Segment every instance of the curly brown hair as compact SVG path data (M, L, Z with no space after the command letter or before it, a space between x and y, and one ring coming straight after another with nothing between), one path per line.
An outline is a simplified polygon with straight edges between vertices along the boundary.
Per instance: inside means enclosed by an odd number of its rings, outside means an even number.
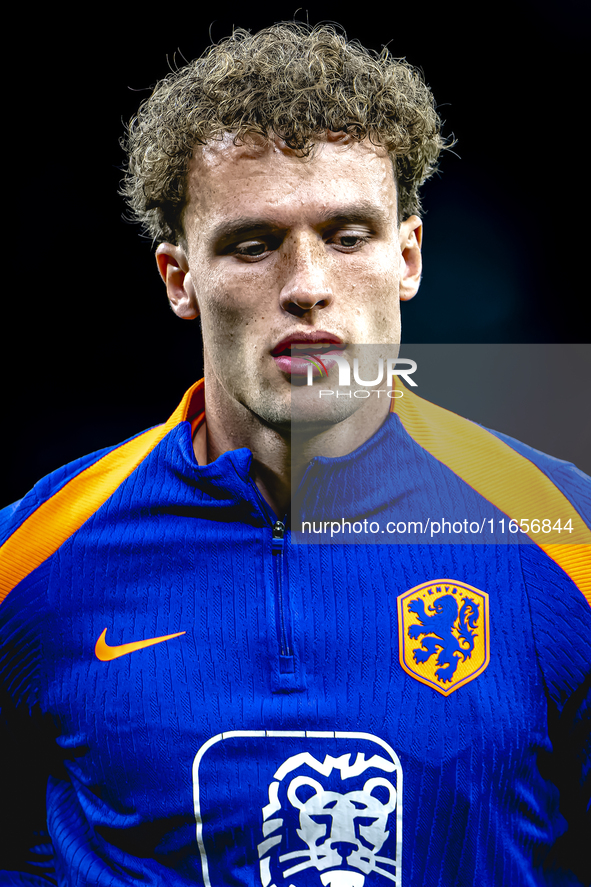
M440 133L441 125L431 93L420 73L404 60L393 58L385 47L380 54L342 36L330 25L311 26L298 22L281 22L255 33L236 28L231 36L209 47L202 56L161 80L128 126L121 143L129 157L122 189L134 219L142 223L147 233L156 241L184 242L182 216L187 200L187 169L196 146L234 132L236 144L252 132L265 137L276 135L303 157L310 156L315 142L329 131L347 133L359 141L365 138L388 149L397 179L399 220L421 211L418 188L434 172L440 151L447 146Z

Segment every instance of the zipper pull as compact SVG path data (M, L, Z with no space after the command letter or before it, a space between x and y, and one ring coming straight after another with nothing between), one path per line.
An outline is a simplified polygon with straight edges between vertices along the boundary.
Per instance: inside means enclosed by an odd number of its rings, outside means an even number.
M272 530L273 534L272 537L272 547L274 553L279 553L283 548L286 525L283 521L277 520L274 524Z
M283 539L285 532L286 527L284 521L277 520L273 526L273 538L279 539Z

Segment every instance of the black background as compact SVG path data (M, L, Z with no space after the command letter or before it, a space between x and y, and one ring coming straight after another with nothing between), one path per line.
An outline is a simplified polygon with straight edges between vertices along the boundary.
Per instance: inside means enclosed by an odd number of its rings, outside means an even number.
M378 51L383 45L423 70L445 121L444 134L456 136L457 146L442 158L441 173L424 186L424 279L417 298L402 307L404 342L508 343L587 342L588 313L586 196L588 127L587 20L583 2L564 0L560 3L504 2L486 4L394 3L380 13L377 4L356 4L347 12L336 4L249 6L174 4L119 6L49 7L34 13L23 10L5 31L3 75L6 140L4 267L8 269L3 310L4 375L4 467L0 506L20 497L45 473L81 455L118 442L169 417L185 390L202 374L198 325L179 321L169 309L149 241L140 237L138 227L122 220L125 207L118 193L123 155L118 144L125 122L171 65L199 55L211 40L220 40L235 26L256 30L278 20L338 21L351 37Z

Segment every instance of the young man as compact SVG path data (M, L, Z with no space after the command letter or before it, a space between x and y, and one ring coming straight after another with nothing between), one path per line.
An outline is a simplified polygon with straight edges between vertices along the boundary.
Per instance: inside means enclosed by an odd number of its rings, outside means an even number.
M127 196L137 216L159 242L156 257L172 308L181 318L202 318L205 379L192 387L167 423L56 471L3 514L2 693L13 744L3 756L22 786L0 883L96 885L162 884L251 885L577 885L586 877L576 854L586 802L584 699L589 687L590 572L589 483L576 469L422 401L390 374L385 396L354 396L349 377L368 379L370 358L395 371L400 331L399 301L416 295L421 269L418 186L433 169L442 143L430 93L415 72L384 54L378 58L326 29L281 25L251 36L241 31L159 85L129 130ZM298 530L320 521L324 531L314 540ZM327 529L334 517L342 519L336 540ZM436 534L426 520L444 514Z

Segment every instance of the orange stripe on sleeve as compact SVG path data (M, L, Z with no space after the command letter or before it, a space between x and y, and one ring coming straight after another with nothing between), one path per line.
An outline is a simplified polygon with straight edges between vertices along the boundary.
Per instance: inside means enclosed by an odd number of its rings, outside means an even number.
M99 509L167 434L177 425L186 419L194 400L198 400L203 394L203 380L190 388L166 424L150 430L115 449L65 484L54 496L40 505L7 540L0 550L0 603L18 583L32 572L49 557Z
M398 415L405 429L415 441L511 519L517 520L550 519L552 528L559 519L563 525L571 519L573 530L565 540L565 533L553 530L549 533L528 533L531 539L568 574L591 604L591 532L578 512L566 497L538 467L515 451L506 443L472 422L418 397L396 380L396 387L404 392L403 397L393 398L391 411Z

